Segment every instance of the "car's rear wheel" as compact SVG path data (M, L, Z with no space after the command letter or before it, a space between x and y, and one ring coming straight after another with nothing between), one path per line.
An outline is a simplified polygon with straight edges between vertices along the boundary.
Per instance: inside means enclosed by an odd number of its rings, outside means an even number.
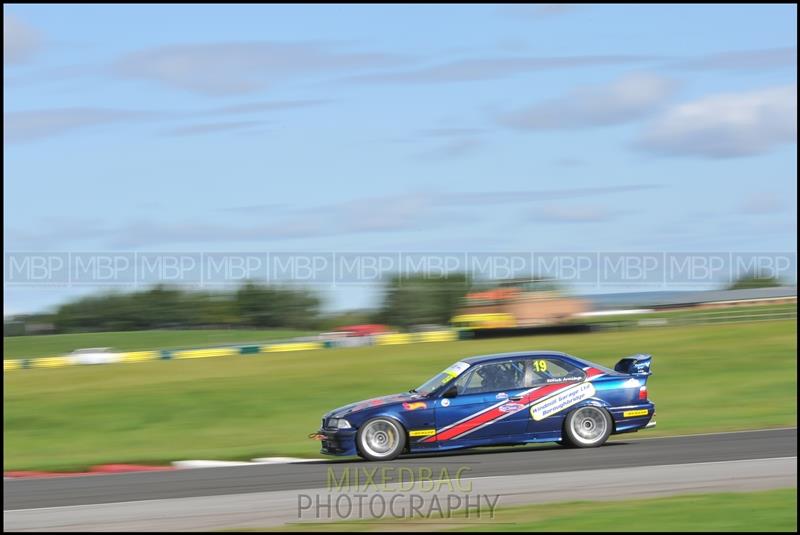
M612 422L611 417L607 411L601 408L593 406L585 406L572 411L565 420L564 427L564 439L574 446L583 448L599 446L606 442L612 431Z
M375 461L392 460L401 454L405 446L406 440L406 433L402 426L391 418L377 417L366 422L359 430L357 434L357 443L359 455L368 460Z

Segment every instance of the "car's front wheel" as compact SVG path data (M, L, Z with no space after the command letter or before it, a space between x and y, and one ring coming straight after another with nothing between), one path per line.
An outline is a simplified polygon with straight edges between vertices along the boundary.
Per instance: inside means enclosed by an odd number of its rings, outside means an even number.
M368 421L358 430L357 437L358 452L363 458L374 461L392 460L401 454L405 446L406 440L406 433L400 424L389 418L379 417Z
M564 437L571 445L582 448L599 446L606 442L612 431L612 421L608 412L601 408L593 406L585 406L572 411L565 420L564 427Z

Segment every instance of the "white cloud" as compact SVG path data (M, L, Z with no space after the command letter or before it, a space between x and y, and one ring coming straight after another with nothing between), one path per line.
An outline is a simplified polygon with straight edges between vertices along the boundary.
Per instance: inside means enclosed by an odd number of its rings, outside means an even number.
M426 67L402 71L394 71L354 76L348 81L370 83L396 83L429 84L498 79L529 72L609 65L619 65L640 63L659 59L652 56L634 55L585 55L581 56L516 56L463 59Z
M172 129L166 132L167 135L174 136L187 136L243 130L263 125L268 123L264 121L252 120L247 121L227 121L212 123L193 124Z
M259 91L274 83L290 78L316 73L355 70L366 68L391 66L403 62L405 58L380 53L339 51L328 43L306 42L292 43L264 42L233 42L169 45L131 53L117 60L111 67L113 73L121 77L155 81L175 88L212 95L240 94Z
M17 111L4 113L4 143L15 143L30 142L49 137L65 134L95 126L114 124L129 124L144 121L173 120L192 120L209 116L246 115L251 116L268 112L274 112L324 104L328 100L296 100L294 101L268 101L252 102L222 107L181 111L135 110L79 107ZM166 132L172 135L185 135L221 132L265 124L262 120L249 121L223 121L208 123L185 125Z
M740 211L747 214L758 215L773 215L777 213L781 213L786 210L786 206L779 195L771 192L754 192L748 196L740 206Z
M307 99L303 100L267 101L251 102L212 109L205 113L210 115L221 114L250 114L269 111L270 112L317 106L327 104L332 101L328 99Z
M161 114L145 111L97 108L62 108L60 109L34 110L4 113L4 143L17 143L28 142L89 127L117 123L129 122L155 118Z
M620 216L631 212L620 210L613 210L606 207L593 205L567 206L561 206L548 205L528 211L528 220L540 223L599 223L608 222L616 219Z
M41 47L41 37L38 31L8 13L3 13L3 22L4 38L3 42L4 64L19 64L29 60Z
M609 84L582 87L572 91L564 96L542 102L526 109L506 114L500 117L500 122L513 128L534 130L543 129L568 129L603 126L619 124L640 118L654 111L672 95L676 87L675 81L649 74L629 74Z
M164 221L155 217L124 222L61 218L41 220L38 230L11 228L3 230L10 249L25 250L50 250L80 243L115 248L139 248L181 243L261 243L283 240L366 234L389 234L407 232L428 232L449 227L467 228L477 221L491 216L490 206L536 202L548 203L529 213L529 220L551 223L580 223L609 221L628 212L608 209L594 205L555 207L548 201L628 192L656 188L655 184L555 190L497 191L450 193L414 192L359 198L300 208L287 205L252 205L220 209L228 213L222 219L212 220L207 218L179 221ZM230 212L257 217L257 221L249 225L231 222Z
M746 70L755 71L784 68L796 67L797 59L797 52L796 47L780 47L767 49L728 51L682 62L679 66L689 69L708 71L713 70L738 71Z
M660 189L661 184L640 184L636 185L603 186L599 187L570 188L551 190L494 191L450 193L441 195L437 198L437 203L444 205L469 207L526 202L537 202L576 198L622 193Z
M469 155L474 153L485 146L485 142L480 137L461 137L451 139L442 144L424 151L417 155L424 160L446 160Z
M676 106L668 110L645 129L635 144L638 148L655 153L668 155L722 158L749 156L767 152L780 145L795 142L797 135L797 86L792 85L747 92L718 94Z
M538 4L534 5L522 4L514 4L510 5L498 6L498 13L517 19L522 18L539 19L561 15L575 11L579 7L574 4Z

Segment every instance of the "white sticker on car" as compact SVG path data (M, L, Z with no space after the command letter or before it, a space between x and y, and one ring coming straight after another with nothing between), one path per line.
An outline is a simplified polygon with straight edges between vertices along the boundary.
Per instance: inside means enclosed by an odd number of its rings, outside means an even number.
M592 383L584 382L569 388L543 401L531 406L530 412L534 420L540 421L584 400L594 396L595 389Z
M457 377L471 365L464 362L459 361L448 368L443 372L453 377Z

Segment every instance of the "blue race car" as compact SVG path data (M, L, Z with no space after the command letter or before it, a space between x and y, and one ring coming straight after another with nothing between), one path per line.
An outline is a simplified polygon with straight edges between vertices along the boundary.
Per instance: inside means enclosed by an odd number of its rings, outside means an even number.
M623 358L611 369L564 353L548 351L538 351L476 356L459 361L415 389L405 393L372 399L344 406L324 415L321 429L309 437L322 441L322 453L332 455L357 455L373 461L394 459L402 453L431 452L470 447L550 442L577 447L594 447L603 445L611 434L628 433L655 426L655 405L649 400L646 383L649 376L652 356L643 354Z

